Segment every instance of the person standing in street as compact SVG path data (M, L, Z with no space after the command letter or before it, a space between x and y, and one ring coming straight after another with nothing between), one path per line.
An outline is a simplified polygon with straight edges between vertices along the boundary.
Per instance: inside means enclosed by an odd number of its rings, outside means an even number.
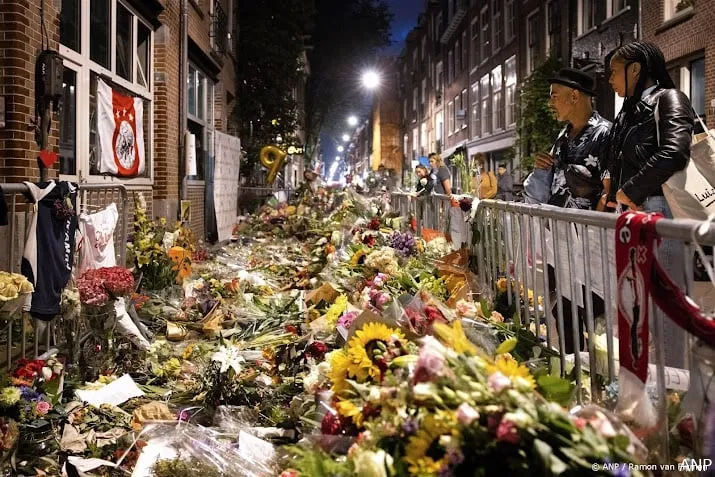
M608 165L613 181L613 186L603 200L608 199L610 205L618 208L660 213L667 218L674 218L663 194L662 186L673 174L684 169L688 163L694 126L694 112L688 97L677 88L668 73L664 55L656 45L646 42L635 41L618 48L611 59L609 83L617 95L624 98L624 105L616 119L611 133L608 160ZM664 320L665 361L667 366L684 367L687 344L685 332L669 319L664 318L662 312L656 315L657 319ZM658 260L668 274L679 287L684 288L685 282L683 247L675 240L663 240L658 250Z
M486 157L483 153L477 153L475 158L477 166L479 170L479 181L474 190L478 190L478 199L494 199L497 194L497 178L493 172L487 170Z
M553 171L554 175L548 204L559 207L589 210L594 209L603 210L605 203L601 193L610 187L610 177L607 170L605 156L611 123L599 115L592 107L592 99L595 95L593 77L579 70L566 68L559 71L558 75L550 79L551 91L549 103L558 121L568 123L558 136L550 154L543 152L536 155L535 168ZM562 285L562 296L557 297L558 277L555 266L562 267L562 263L551 263L548 267L549 289L553 297L552 304L561 298L563 307L563 335L566 353L575 353L571 299L564 297L563 290L571 290L571 282L562 268L561 278L566 282ZM594 316L600 316L605 310L604 300L595 293L591 293ZM581 331L579 349L584 349L583 331L585 311L580 305L577 309ZM567 255L560 249L560 261L565 263ZM585 288L581 283L583 304L587 298ZM557 309L554 305L552 316L557 320ZM565 247L565 240L561 240L560 244Z
M442 194L450 196L452 195L452 190L451 175L448 168L444 164L442 159L438 153L431 153L429 156L429 161L432 168L432 173L435 177L434 192L438 194Z
M497 171L498 172L497 189L497 199L504 201L513 201L513 179L511 175L507 173L506 164L500 164Z

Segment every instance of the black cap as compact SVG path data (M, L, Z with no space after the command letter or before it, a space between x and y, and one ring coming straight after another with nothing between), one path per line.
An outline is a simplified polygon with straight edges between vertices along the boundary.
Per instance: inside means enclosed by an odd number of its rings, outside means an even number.
M554 84L560 84L583 92L591 96L596 96L596 92L594 91L595 83L594 78L586 72L577 69L569 68L563 68L558 72L557 76L548 79L549 83Z

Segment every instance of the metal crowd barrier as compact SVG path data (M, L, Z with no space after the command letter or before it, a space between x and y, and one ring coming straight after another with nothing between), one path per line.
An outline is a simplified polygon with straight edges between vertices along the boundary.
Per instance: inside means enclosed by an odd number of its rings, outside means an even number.
M617 376L617 331L615 245L616 214L558 208L550 206L485 200L479 203L473 227L468 227L466 243L471 244L472 234L478 234L470 251L477 265L477 273L481 284L495 292L499 279L505 279L509 304L515 304L522 326L534 325L538 337L542 323L546 328L545 345L559 353L558 364L563 375L568 365L574 369L578 391L582 389L581 369L587 369L590 374L590 395L576 394L577 403L588 401L602 403L604 398L596 374L604 385L615 383ZM658 395L660 417L665 420L666 404L666 387L686 391L691 345L685 333L660 312L650 300L651 330L649 383L654 383ZM694 283L693 261L695 246L692 242L695 229L703 224L699 221L662 219L656 223L656 230L661 239L673 241L677 254L683 256L682 277L672 277L683 283L689 296L703 306L703 290L714 291L711 283ZM418 200L405 193L392 193L392 200L397 210L405 216L414 213L422 227L435 229L444 233L450 233L449 217L454 218L457 208L448 213L448 197L436 195ZM584 351L567 354L565 349L564 316L571 311L574 348L578 350L580 341L579 306L583 308L586 335ZM709 224L705 232L696 234L700 246L715 246L715 225ZM594 316L592 293L603 299L605 309L602 316ZM597 351L597 339L605 342L605 363L602 350ZM533 290L534 306L528 306L528 290ZM560 297L570 297L570 310L566 309ZM538 296L544 297L542 306L538 305ZM714 307L711 294L709 306ZM674 387L681 378L680 388ZM550 277L549 266L553 269Z
M15 273L20 273L20 265L28 232L28 227L35 209L34 205L26 200L29 195L28 187L23 183L1 184L3 194L8 206L8 227L0 227L0 269ZM42 348L45 352L58 343L57 331L52 321L48 327L34 319L31 330L29 330L29 315L23 312L20 321L19 343L14 328L17 319L0 320L0 348L4 347L4 366L10 368L14 359L27 357L28 347L33 351L32 357L39 356ZM119 216L114 238L118 264L125 264L130 208L127 191L124 185L80 184L77 201L78 212L93 213L113 202L116 204Z

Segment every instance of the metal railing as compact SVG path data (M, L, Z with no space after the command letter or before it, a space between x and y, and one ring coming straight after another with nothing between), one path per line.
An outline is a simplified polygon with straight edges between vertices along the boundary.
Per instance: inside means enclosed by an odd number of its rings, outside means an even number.
M8 205L8 227L0 227L0 255L5 259L1 262L0 268L19 274L21 267L21 261L28 232L28 228L36 207L27 199L30 197L28 187L23 183L2 184L2 192ZM20 329L18 334L14 329L18 321L16 317L0 321L0 348L5 347L4 365L10 368L14 359L27 357L28 348L33 351L33 356L39 356L41 349L48 350L59 342L54 321L47 324L34 319L30 328L29 315L23 313L19 320ZM115 248L118 264L125 264L130 205L125 185L81 184L78 191L77 202L77 210L81 213L91 213L103 208L112 203L116 204L119 216L114 236Z
M473 225L466 232L466 244L474 243L470 250L480 283L492 293L497 293L497 283L501 279L509 304L514 306L521 324L526 327L535 326L537 337L542 325L546 327L545 346L559 352L557 363L563 375L568 367L575 370L578 404L587 401L603 403L603 388L617 380L617 316L615 250L615 228L618 215L557 207L485 200L479 203ZM656 387L661 420L666 418L666 388L670 389L675 380L688 375L690 347L686 333L669 320L650 300L652 323L650 349L649 386ZM682 281L689 296L697 302L703 286L712 292L712 284L694 283L693 262L695 229L703 223L691 220L664 220L657 221L656 230L661 239L671 241L683 256L682 277L674 277L676 282ZM392 200L395 209L405 216L415 215L419 228L431 228L447 234L451 231L450 218L464 214L453 206L449 212L447 196L433 195L420 200L403 193L392 193ZM715 245L715 225L710 224L697 234L698 244L705 246ZM574 352L566 353L566 319L570 315ZM582 369L590 372L590 395L582 395ZM598 317L593 307L599 297L603 302L603 313ZM533 290L533 306L529 306L528 290ZM677 390L687 390L688 384L685 378ZM604 352L603 347L608 360L598 359ZM538 296L543 297L543 305L538 305Z

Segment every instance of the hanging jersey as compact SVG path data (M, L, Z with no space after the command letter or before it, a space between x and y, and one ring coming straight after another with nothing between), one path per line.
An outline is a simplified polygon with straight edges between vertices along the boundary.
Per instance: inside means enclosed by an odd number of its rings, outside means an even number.
M71 183L50 181L36 184L25 182L30 192L30 198L35 204L35 212L32 216L21 264L21 272L36 287L31 299L30 312L34 317L47 320L51 319L60 312L60 303L62 291L71 278L73 259L75 233L77 229L77 220L76 215L68 219L56 217L55 208L55 201L63 201L68 197L76 211L77 186Z
M79 275L88 270L106 267L112 267L116 265L116 261L114 241L114 234L119 216L116 204L112 203L106 209L90 215L82 214L79 219L79 230L82 237L80 248Z

